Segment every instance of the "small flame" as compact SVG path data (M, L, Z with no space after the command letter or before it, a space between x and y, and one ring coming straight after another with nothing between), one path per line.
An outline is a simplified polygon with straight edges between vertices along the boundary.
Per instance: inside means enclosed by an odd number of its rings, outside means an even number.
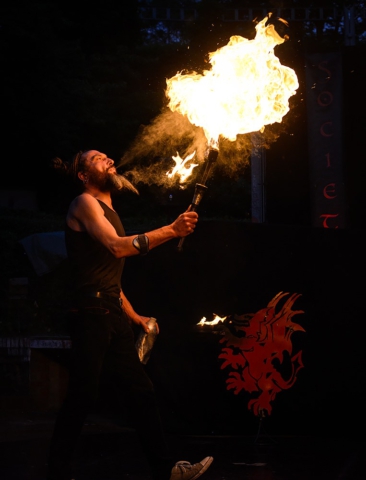
M214 319L211 321L207 321L206 317L203 317L197 325L209 325L211 326L219 324L219 323L224 321L227 317L228 316L222 317L221 317L216 314L214 314Z
M178 73L167 81L166 95L169 100L169 108L186 116L192 124L203 128L209 148L217 148L220 135L232 141L236 140L237 135L264 130L265 126L277 122L281 123L283 116L289 111L288 98L294 95L299 85L295 72L290 68L283 66L274 54L274 47L286 41L276 31L273 24L265 25L269 17L265 17L256 27L256 36L252 41L240 36L232 36L228 44L209 55L212 69L204 71L203 75L197 73L185 74Z
M171 156L175 162L175 166L168 172L166 174L170 179L176 175L180 176L179 177L179 183L182 185L191 174L193 170L199 164L195 164L191 163L188 167L187 164L195 156L195 152L189 155L183 160L177 151L177 156Z

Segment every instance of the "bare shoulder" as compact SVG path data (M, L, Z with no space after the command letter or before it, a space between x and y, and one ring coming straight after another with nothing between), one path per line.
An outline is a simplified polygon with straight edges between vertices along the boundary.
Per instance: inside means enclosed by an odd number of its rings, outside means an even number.
M87 193L83 193L75 197L73 201L71 202L69 211L75 213L79 211L84 211L85 209L93 211L94 210L101 210L99 203L96 199L96 198L91 195Z
M70 205L67 216L67 222L70 227L76 230L84 230L89 220L90 221L94 220L101 215L103 215L103 210L96 199L92 196L86 193L83 193L74 198Z

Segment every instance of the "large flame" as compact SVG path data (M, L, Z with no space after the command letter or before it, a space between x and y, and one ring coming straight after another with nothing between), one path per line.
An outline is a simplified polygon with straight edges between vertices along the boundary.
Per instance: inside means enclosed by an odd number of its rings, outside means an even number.
M203 128L209 148L217 148L220 135L232 141L236 141L237 135L264 130L265 126L280 121L289 110L289 97L294 95L299 85L295 72L290 68L282 65L274 53L274 47L284 42L283 38L279 36L272 24L266 26L267 16L256 27L256 36L252 41L240 36L232 36L228 44L209 55L212 68L200 74L194 72L190 74L178 74L167 80L166 96L169 100L169 108L186 116L192 124Z

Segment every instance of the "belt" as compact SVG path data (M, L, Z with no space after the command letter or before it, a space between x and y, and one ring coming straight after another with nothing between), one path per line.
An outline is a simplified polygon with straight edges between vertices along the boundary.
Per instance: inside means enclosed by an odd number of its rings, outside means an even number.
M119 297L107 294L98 291L96 292L91 292L83 293L81 296L91 297L96 298L98 298L113 302L114 303L116 302L120 305L118 306L122 306L122 299Z

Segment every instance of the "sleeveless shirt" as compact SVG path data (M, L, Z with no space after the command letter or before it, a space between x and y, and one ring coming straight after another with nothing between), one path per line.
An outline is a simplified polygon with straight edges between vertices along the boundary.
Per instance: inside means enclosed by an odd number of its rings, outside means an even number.
M65 230L65 241L68 258L71 270L72 292L78 294L82 294L96 292L100 292L118 297L121 289L121 278L125 262L125 258L116 258L112 254L104 245L94 239L86 232L81 232L73 230L66 223ZM119 237L125 236L124 228L118 214L98 199L99 204L103 209L105 216L115 229Z

